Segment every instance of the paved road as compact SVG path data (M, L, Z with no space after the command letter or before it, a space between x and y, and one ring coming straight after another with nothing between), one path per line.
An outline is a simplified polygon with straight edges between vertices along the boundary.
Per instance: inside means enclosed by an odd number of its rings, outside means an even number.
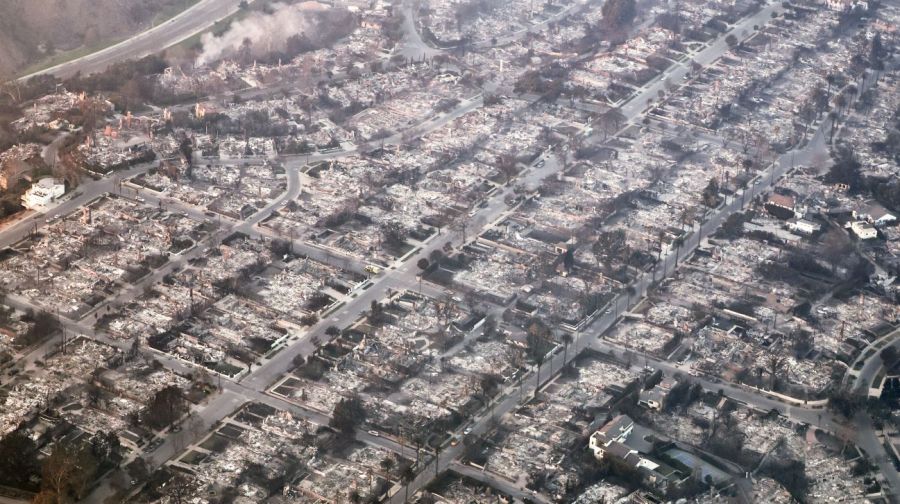
M512 482L501 476L495 474L489 471L484 471L474 467L456 462L453 462L450 467L452 471L475 480L486 484L520 501L527 499L537 503L548 504L551 502L548 498L540 494L521 488Z
M618 307L597 319L583 334L576 334L576 338L568 352L569 361L582 350L593 343L616 322L618 314L634 305L647 290L652 282L652 276L648 274L641 277L634 285L638 294L631 299L621 293L611 303L611 307ZM657 91L664 88L666 76L671 76L678 79L688 71L687 67L679 66L667 72L643 88L627 103L620 108L627 122L637 119L644 112L647 99L657 97ZM687 257L699 243L722 223L732 213L741 209L741 199L733 199L718 211L711 214L706 222L686 242L679 252L679 258ZM506 390L493 407L493 412L498 418L519 406L527 388L533 391L539 373L532 372L526 376L518 386ZM550 167L554 174L559 168L559 159L552 157L538 159L525 174L523 184L542 180ZM771 183L790 168L790 162L785 163L783 159L774 165L775 175L747 189L746 201L768 189ZM694 59L703 65L719 58L728 48L724 36L697 54ZM761 24L760 19L769 19L771 12L777 8L774 3L765 7L758 13L738 23L733 30L737 36L741 35L743 27ZM557 352L541 368L541 384L546 383L551 377L547 369L559 371L563 365L564 352ZM424 469L412 483L410 493L414 493L430 481L429 472L435 470L433 461L429 467ZM487 431L491 416L484 414L468 425L476 435ZM659 275L671 274L675 269L674 253L666 257L663 263L659 265ZM784 409L784 404L761 396L757 403L769 409L778 406ZM461 445L456 447L448 446L442 458L455 458L462 450ZM742 390L739 396L752 402L758 394ZM439 472L447 468L449 461L443 461L438 468ZM537 164L542 159L546 159L544 166L538 170ZM814 415L818 421L818 411Z
M69 78L77 73L88 74L104 71L109 65L150 55L177 44L190 37L211 27L217 22L237 12L241 0L200 0L199 2L172 19L138 34L124 41L89 55L24 76L18 80L26 80L36 75L51 74L60 78ZM103 13L97 13L101 18Z
M330 325L347 326L368 310L372 301L382 301L391 292L424 288L429 295L440 295L444 291L418 282L416 260L460 238L455 233L446 233L434 237L415 254L402 263L398 262L391 266L390 273L373 279L372 286L360 292L335 314L321 321L307 332L303 338L253 369L239 384L226 379L222 383L226 392L214 398L197 413L205 425L211 425L228 415L237 405L235 398L265 402L274 406L292 411L320 425L327 425L327 418L261 392L293 367L293 358L298 355L310 356L318 348L313 339L329 340L323 331ZM32 217L0 233L0 247L17 242L52 215L64 215L106 192L116 192L119 181L146 172L152 166L146 165L126 172L115 180L107 179L88 183L81 187L81 195L61 205L48 214ZM300 194L299 170L306 162L307 156L300 156L286 163L288 184L284 193L245 221L221 218L222 228L218 234L240 231L256 237L267 232L257 226L275 210ZM142 293L142 286L151 285L201 251L204 247L198 246L155 271L133 288L111 300L120 305ZM462 102L451 112L425 120L414 127L414 136L424 135L477 108L482 104L481 97L477 96ZM505 192L500 192L472 217L473 227L468 228L473 234L509 210L504 202ZM149 454L148 461L156 467L178 453L193 440L185 439L190 433L183 431L176 436L167 436L161 446ZM206 219L205 210L159 196L151 191L141 190L141 195L150 206L159 204L182 211L197 219ZM131 343L114 340L96 332L87 323L62 318L63 324L71 334L83 334L124 349ZM346 267L345 258L314 248L299 240L294 245L302 252L328 263L342 262L339 266ZM194 371L193 365L158 353L156 358L170 369L183 373ZM359 437L367 442L400 452L400 444L383 437L375 438L364 433ZM558 166L551 161L543 168L526 174L523 178L532 183L557 170ZM113 492L109 477L86 502L101 502ZM337 158L353 154L353 150L308 156L309 162ZM396 135L388 141L402 142L401 135ZM23 300L23 308L35 305L31 302ZM135 190L124 187L123 194Z
M415 289L417 284L415 261L450 242L455 245L462 241L458 233L450 233L432 238L415 254L403 263L394 264L368 288L333 315L314 326L307 336L256 368L240 384L225 380L225 392L214 398L199 414L205 424L211 424L227 415L243 400L257 400L289 409L320 424L326 419L261 392L292 367L293 358L297 355L310 355L315 349L311 336L326 340L323 328L333 325L343 326L349 324L365 311L373 300L382 300L389 292L407 288ZM843 428L827 412L789 406L745 388L698 378L699 382L711 390L721 389L729 396L758 408L767 409L776 408L790 418L833 430ZM614 299L614 313L602 316L582 335L578 335L568 353L569 359L588 346L613 351L618 350L597 337L615 323L615 314L634 304L650 285L652 275L645 275L637 281L635 286L639 295L630 300L621 295ZM501 217L509 210L503 199L511 192L504 189L487 201L485 206L473 213L468 225L469 236L474 236ZM680 260L685 257L730 214L740 209L740 199L736 198L709 216L708 222L694 232L678 253ZM621 108L630 121L642 113L647 99L654 97L664 84L665 77L679 79L688 69L681 65L641 90L633 100ZM527 390L533 390L535 373L531 373L516 389L508 389L496 400L492 410L493 414L500 416L516 408ZM411 494L429 482L435 473L445 470L460 453L462 446L447 447L436 463L433 459L410 486ZM533 185L560 168L558 158L552 153L545 153L521 178L526 185ZM774 166L769 177L764 177L746 191L748 200L768 189L775 180L791 167L783 156ZM151 456L151 460L158 463L171 457L185 441L172 436ZM694 57L700 63L712 62L728 48L721 39ZM30 231L32 223L25 221L0 237L0 247L5 239L15 241L15 235L23 236ZM491 414L484 412L468 425L476 435L487 431ZM658 269L661 276L671 274L675 267L674 253L666 257ZM56 213L69 212L92 197L84 194L71 202L63 204ZM769 6L737 27L760 23L759 19L767 19L774 6ZM562 352L554 355L544 367L559 370L564 362ZM109 189L109 182L100 181L85 188L95 195ZM423 125L425 129L435 130L452 118L446 117ZM160 356L162 361L173 368L190 367L167 356ZM265 217L259 212L257 221L239 224L243 229L250 230ZM389 446L393 441L370 437L366 441ZM342 156L348 153L335 153L310 157L317 159ZM824 137L818 133L811 144L821 146ZM655 365L672 370L673 364L656 361ZM266 207L269 212L287 199L281 199ZM462 105L473 109L478 105L473 102ZM296 188L296 184L289 184L288 195ZM797 163L802 163L803 153L798 153ZM544 382L550 378L550 373L543 372ZM399 502L402 496L398 494L391 502Z
M749 388L698 377L696 381L709 390L717 391L721 389L726 395L738 401L765 411L776 409L785 416L796 421L809 423L833 432L843 431L847 427L826 411L787 405ZM589 347L619 356L626 350L599 337L617 322L621 313L635 306L651 285L653 273L642 275L633 285L637 294L630 297L624 294L618 296L611 301L609 311L597 319L582 333L577 332L567 354L569 363L581 350ZM554 354L540 369L541 382L537 383L538 372L528 373L519 384L506 389L501 397L496 400L491 413L484 412L466 426L475 434L483 434L489 429L492 414L498 418L516 408L533 393L536 387L542 386L555 376L547 370L560 371L566 354L560 351ZM696 229L678 252L679 261L687 258L703 239L715 231L728 215L741 210L739 196L711 214L706 223ZM784 156L769 169L774 176L763 177L754 185L747 189L746 201L770 188L774 182L791 168L789 156ZM414 493L431 480L435 465L433 460L411 484L410 493ZM442 455L437 468L438 473L449 468L451 458L461 455L462 445L454 447L448 446ZM657 269L657 277L662 278L673 273L677 269L675 265L675 251L660 263ZM671 363L648 356L648 362L669 373L686 371ZM814 155L814 151L824 145L813 141L807 149L795 155L798 160ZM396 498L391 502L398 504L403 501Z
M150 163L137 166L125 171L119 172L115 176L96 180L86 180L68 196L66 200L47 211L34 213L0 230L0 249L8 247L27 237L36 227L38 228L47 222L50 218L67 215L79 209L89 202L107 193L113 193L117 191L118 181L124 178L132 177L146 172L156 165L156 163Z
M443 51L430 47L422 38L416 27L415 4L415 0L406 0L401 7L404 18L403 23L403 36L400 42L391 53L394 55L400 55L408 59L416 60L424 58L430 58L443 52Z
M411 290L418 290L418 268L415 263L422 258L428 258L432 251L442 249L447 242L454 246L462 245L462 235L457 232L445 232L431 238L403 262L395 262L381 275L373 279L373 283L335 313L321 321L309 331L304 339L277 354L263 366L255 369L249 377L243 379L243 383L255 389L265 389L292 367L292 361L298 355L309 356L316 348L311 340L314 336L322 341L327 341L331 338L324 334L324 329L332 325L344 327L352 323L369 309L372 301L382 301L389 293L406 289ZM506 196L512 193L511 189L503 188L470 215L467 227L467 238L476 236L499 219L505 217L510 210L505 201ZM534 183L559 170L555 156L546 153L538 159L544 161L542 168L534 167L522 176L521 181L528 183Z
M567 17L579 14L591 7L596 7L593 0L578 0L565 7L555 14L529 26L515 31L498 34L488 39L469 42L468 47L475 49L504 46L523 39L530 33L538 33L552 23L558 22ZM418 30L416 21L414 0L409 0L403 4L404 24L404 36L395 53L414 59L425 57L429 58L446 51L455 49L459 46L449 46L439 49L433 47L423 40Z
M850 387L850 391L856 394L868 396L870 387L881 385L872 382L876 374L882 370L884 364L879 352L892 345L895 349L900 349L900 328L874 341L861 351L859 355L848 368L844 378L844 384Z
M784 11L779 2L769 2L758 12L737 22L728 32L722 34L703 49L695 54L692 60L701 65L706 66L718 59L728 51L730 46L724 40L729 34L733 34L739 41L754 33L753 25L762 26L771 20L771 13ZM648 100L657 100L659 90L667 92L667 82L677 85L681 84L685 75L691 71L691 60L683 63L678 62L639 89L639 94L621 107L621 112L627 117L634 117L645 109L648 105Z

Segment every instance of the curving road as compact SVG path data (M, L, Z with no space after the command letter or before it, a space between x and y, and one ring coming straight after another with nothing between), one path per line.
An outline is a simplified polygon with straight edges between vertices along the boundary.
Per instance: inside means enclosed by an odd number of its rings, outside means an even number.
M460 236L453 234L444 234L430 239L404 262L391 265L369 287L310 329L306 336L258 365L239 382L223 380L223 393L212 398L198 414L206 427L227 416L242 402L249 400L265 402L293 412L321 424L328 419L268 395L264 391L291 367L294 356L308 355L316 349L313 334L325 341L324 328L331 325L341 326L353 321L375 300L380 300L391 291L417 287L416 260L448 242L458 243ZM237 9L238 0L202 0L196 6L169 22L106 50L46 71L58 75L101 70L113 62L149 54L194 34ZM805 148L795 153L797 159L782 157L746 191L746 198L736 199L711 212L707 221L692 234L681 249L663 259L652 276L662 278L674 272L677 260L684 259L730 214L740 210L743 203L766 191L796 163L802 164L826 143L824 127ZM805 407L789 406L747 388L699 377L697 381L710 390L722 389L729 397L766 410L776 408L785 416L833 431L844 428L829 412ZM630 308L653 282L648 273L633 285L638 294L634 300L622 294L613 300L614 312L599 317L583 334L578 334L574 345L567 353L569 362L582 348L590 347L609 352L620 352L624 350L598 337L616 322L618 314ZM533 390L536 373L529 373L520 385L509 388L496 398L492 412L482 412L467 424L473 433L480 434L490 429L490 418L514 410L521 402L524 393ZM640 89L634 99L622 106L621 110L628 120L636 120L668 77L676 82L688 69L682 65L677 65L663 76ZM470 235L474 235L504 216L509 210L504 200L507 192L505 187L470 216ZM439 461L432 459L409 486L411 494L428 483L435 474L451 467L462 448L449 446L440 454ZM245 231L260 232L255 224L300 191L295 169L289 165L287 193L247 221L228 223ZM559 157L547 151L518 179L525 184L536 183L560 169ZM83 186L83 194L55 209L54 214L67 213L106 190L112 191L116 183L107 179ZM473 96L452 113L423 122L414 133L421 135L477 107L481 100ZM0 235L0 246L19 240L50 215L28 218ZM148 455L153 465L159 465L180 451L179 447L190 439L178 439L170 435L161 447ZM857 433L857 441L886 469L882 451L872 430L863 426ZM697 54L699 63L711 63L728 49L721 38ZM732 29L740 35L742 28L768 16L777 6L773 2ZM396 450L400 446L390 440L361 433L359 437L365 442ZM560 370L566 355L558 351L547 360L551 370ZM159 359L168 367L190 369L190 365L160 354ZM105 485L91 496L90 502L100 502L111 490ZM886 470L888 483L896 489L899 485L896 471ZM74 322L68 328L74 332L91 333L91 329ZM655 366L674 372L671 364L653 359ZM406 499L404 491L396 494L390 502L399 503ZM349 153L344 152L310 157L338 157ZM552 378L553 373L541 373L542 383ZM391 143L404 141L401 137L388 139ZM418 47L420 39L407 41ZM147 168L133 169L133 175Z
M89 74L104 71L109 65L132 59L137 59L150 55L177 44L200 32L207 30L217 22L239 11L241 0L200 0L198 3L168 21L137 34L126 40L91 54L21 77L20 82L38 75L50 74L63 79L71 77L78 73Z

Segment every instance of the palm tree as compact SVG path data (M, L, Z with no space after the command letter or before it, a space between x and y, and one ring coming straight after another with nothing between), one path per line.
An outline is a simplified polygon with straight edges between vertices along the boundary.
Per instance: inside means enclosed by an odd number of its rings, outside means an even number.
M768 371L770 375L770 389L774 391L778 373L780 372L783 367L785 363L785 358L779 355L773 355L769 357L767 363L768 367Z
M631 304L631 300L632 296L636 294L636 290L633 284L629 284L627 288L626 287L627 299L627 303L626 308L629 308Z
M394 467L395 463L394 459L390 457L385 457L380 463L381 468L385 471L385 473L389 478L392 468Z
M676 247L675 262L675 268L679 267L678 266L680 251L684 243L684 238L681 236L677 236L679 237L675 238L674 243Z
M413 438L413 442L415 446L416 450L416 465L418 468L420 451L424 443L423 435L418 431Z
M659 231L658 236L658 244L659 248L658 252L657 261L661 260L661 256L663 248L663 241L665 237L666 233L663 231Z
M435 446L435 477L437 477L439 472L439 457L442 450L442 446L443 445L439 444Z
M534 395L536 398L540 384L540 373L541 367L546 357L545 354L540 353L537 355L535 355L536 367L536 382Z
M409 487L411 483L415 478L415 473L410 465L406 465L403 469L401 473L401 480L405 486L405 497L404 501L407 502L408 501Z
M564 354L563 367L568 361L567 356L567 352L568 346L572 343L573 337L570 333L564 332L561 337L564 347Z
M830 120L830 136L829 143L833 143L833 138L837 128L837 122L839 118L839 114L835 111L831 111L828 116Z
M843 107L847 104L847 100L844 94L839 94L834 97L834 102L837 107L837 111L839 114L843 112L842 111Z

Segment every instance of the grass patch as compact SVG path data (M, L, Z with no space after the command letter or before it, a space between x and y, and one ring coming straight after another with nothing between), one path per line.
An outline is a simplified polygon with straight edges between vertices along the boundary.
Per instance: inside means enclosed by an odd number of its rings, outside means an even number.
M156 26L170 20L185 11L197 4L200 0L181 0L180 2L172 4L164 8L155 16L151 22L151 26Z
M16 75L20 77L46 70L55 66L75 60L103 50L130 38L129 36L101 40L93 44L83 46L70 50L57 53L47 57L29 66ZM151 27L157 26L173 18L197 4L200 0L182 0L163 9L151 20Z
M81 47L67 51L60 52L39 61L23 70L17 74L17 78L43 71L58 65L84 57L112 46L126 39L125 37L114 39L101 41L90 45Z

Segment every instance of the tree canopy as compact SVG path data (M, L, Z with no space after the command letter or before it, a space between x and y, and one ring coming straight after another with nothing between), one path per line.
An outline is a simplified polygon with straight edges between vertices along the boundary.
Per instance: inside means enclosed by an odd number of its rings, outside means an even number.
M347 398L341 399L335 406L329 425L340 432L350 434L355 432L356 428L366 420L367 414L362 401L356 394Z
M623 29L629 27L637 15L636 4L635 0L609 0L603 4L602 11L604 22L608 28L615 29Z

